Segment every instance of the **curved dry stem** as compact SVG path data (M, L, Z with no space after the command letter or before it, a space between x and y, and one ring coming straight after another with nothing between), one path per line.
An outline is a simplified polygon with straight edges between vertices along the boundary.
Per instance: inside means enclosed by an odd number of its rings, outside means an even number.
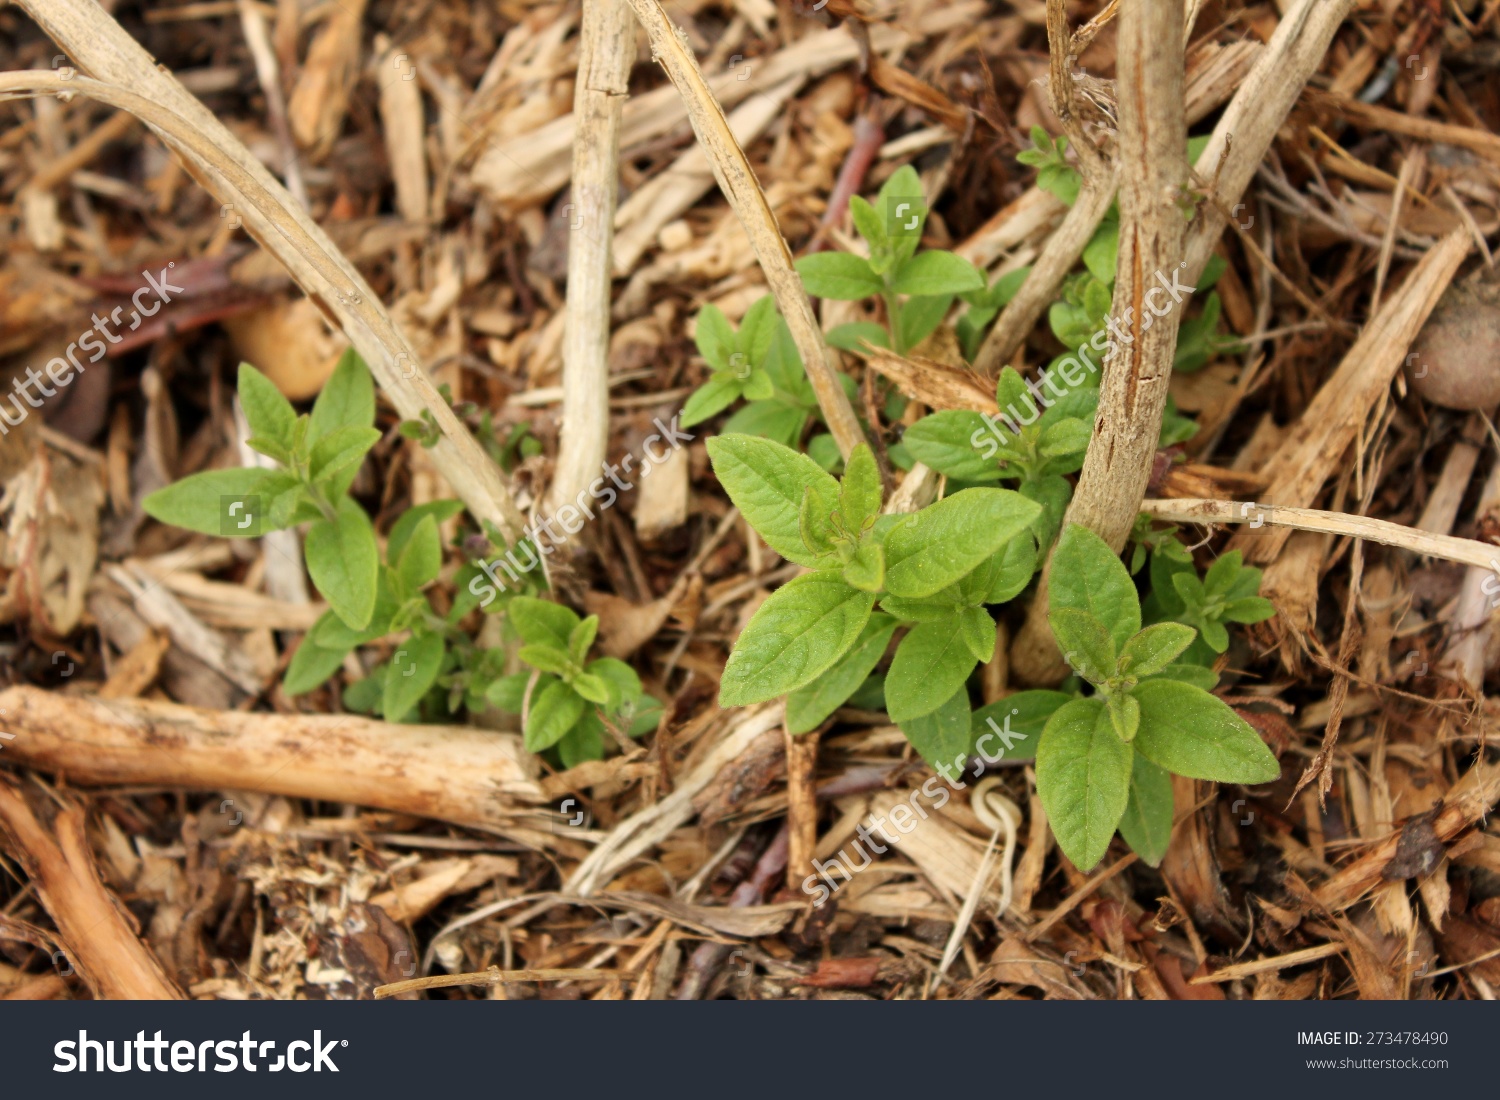
M1057 289L1076 264L1109 208L1116 189L1116 174L1105 165L1097 176L1085 175L1076 201L1046 243L1028 275L987 335L975 360L975 369L988 376L995 376L1020 346L1057 295Z
M571 193L570 228L563 355L563 399L558 458L549 496L553 509L587 494L588 484L600 475L606 454L609 427L607 354L609 341L612 280L611 250L617 193L619 125L635 51L634 22L625 0L584 0L574 111L575 126Z
M126 111L141 119L181 156L201 184L241 217L248 231L284 265L297 284L339 325L369 365L378 384L402 416L415 419L428 410L442 433L431 453L438 468L477 519L494 524L508 539L518 538L525 523L504 482L499 469L454 415L421 367L419 357L366 282L320 228L236 137L92 0L16 0L47 34L96 80L67 71L10 73L0 77L0 96L83 94Z
M630 0L631 6L647 32L655 59L661 63L683 99L693 128L721 188L748 235L775 299L789 326L825 420L845 459L865 438L853 408L839 382L806 293L792 265L791 254L771 208L744 153L735 138L692 53L673 28L657 0Z

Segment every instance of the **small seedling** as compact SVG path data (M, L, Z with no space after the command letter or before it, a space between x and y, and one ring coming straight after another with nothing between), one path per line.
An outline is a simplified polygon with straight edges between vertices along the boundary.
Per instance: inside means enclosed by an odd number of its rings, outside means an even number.
M743 398L747 403L727 420L723 431L761 436L794 448L800 446L809 422L823 415L787 325L768 294L749 307L737 331L717 306L706 304L698 315L695 340L700 353L713 372L708 381L691 395L680 418L686 429L713 417ZM810 437L806 450L826 469L834 469L842 460L831 436L824 431ZM857 395L853 380L840 373L839 378L851 400Z
M968 749L972 726L965 682L977 663L993 657L997 628L985 605L1011 600L1031 579L1037 563L1033 527L1042 507L1015 491L983 487L965 489L910 515L882 515L880 480L870 448L861 444L851 456L841 482L806 457L768 440L726 434L709 440L709 454L720 482L750 524L776 553L811 570L771 593L738 637L721 681L720 705L740 707L788 694L788 719L796 730L812 729L861 688L899 627L906 627L884 682L884 706L929 763L943 766Z
M1141 606L1128 570L1103 540L1081 526L1069 525L1054 554L1049 595L1049 624L1070 666L1095 692L1060 704L1047 721L1035 756L1038 792L1062 851L1082 870L1092 869L1103 857L1116 830L1146 862L1156 866L1165 853L1174 819L1170 773L1203 780L1245 784L1266 783L1279 776L1279 764L1251 726L1208 690L1216 679L1210 670L1177 662L1197 636L1193 628L1175 622L1142 627Z
M655 730L661 714L660 702L645 694L639 677L627 663L610 657L587 660L599 627L598 616L581 617L561 604L525 597L516 597L509 603L509 621L525 642L516 655L534 670L499 678L486 690L489 701L501 710L522 715L525 747L536 754L555 749L564 768L604 757L606 722L633 737Z
M913 168L903 165L884 183L874 205L859 196L851 196L849 209L855 229L868 245L868 258L845 252L823 252L802 257L796 265L809 295L850 302L878 296L885 305L886 327L868 322L856 322L833 329L825 337L832 346L856 351L865 342L904 354L936 330L959 294L985 294L988 290L985 279L972 264L952 252L937 250L918 251L928 213L920 179Z

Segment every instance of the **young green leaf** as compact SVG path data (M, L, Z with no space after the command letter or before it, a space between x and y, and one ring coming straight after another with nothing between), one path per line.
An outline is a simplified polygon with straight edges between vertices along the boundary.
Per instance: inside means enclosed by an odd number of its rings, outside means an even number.
M742 395L749 401L769 400L775 396L775 387L769 375L763 369L751 369L744 380ZM745 353L735 353L737 357Z
M1080 676L1094 684L1102 684L1116 673L1117 652L1113 640L1100 622L1087 612L1072 608L1058 608L1049 613L1048 620L1058 645L1066 661Z
M723 435L708 438L707 445L715 474L735 505L771 548L788 560L808 567L818 565L818 557L802 540L799 519L805 494L810 487L827 516L833 510L839 494L839 484L810 458L777 443L747 435Z
M811 683L788 694L786 706L786 719L788 732L795 735L815 729L858 689L880 661L898 624L891 616L875 612L870 618L855 644L831 667Z
M924 231L927 214L927 206L920 178L914 167L905 164L891 175L881 187L874 205L880 214L893 257L897 262L906 260L916 251Z
M517 651L516 656L525 663L544 672L564 676L571 670L572 665L567 652L550 644L539 643L523 645Z
M880 542L873 538L867 538L859 544L850 560L843 566L842 575L845 582L856 588L872 593L878 593L884 588L884 549Z
M398 561L414 531L424 518L432 516L439 525L463 511L464 505L459 500L445 499L414 506L406 510L392 526L388 535L386 551L388 561Z
M958 613L958 625L965 644L976 660L982 663L988 663L993 657L997 639L997 629L993 618L981 607L967 607Z
M605 705L610 712L618 711L625 704L635 702L642 698L643 688L638 675L630 665L616 658L603 657L586 665L586 672L603 680L609 690L609 700Z
M737 434L766 439L790 448L796 446L811 416L810 408L795 404L791 404L778 400L751 402L735 412L723 425L721 436L708 438L711 446L715 439Z
M383 713L386 721L399 722L404 720L433 686L441 668L445 645L442 634L428 633L413 636L400 646L392 657L386 673L383 696Z
M1115 693L1107 696L1106 701L1113 730L1122 741L1128 743L1134 740L1140 724L1140 705L1132 695Z
M771 594L751 618L734 647L722 676L719 702L722 707L741 706L768 700L806 685L831 666L856 642L873 609L874 596L845 584L835 573L812 573L795 578Z
M1218 675L1210 668L1201 665L1185 664L1171 664L1154 674L1153 678L1174 680L1194 686L1209 692L1217 685Z
M406 591L415 592L438 576L442 561L442 548L435 515L426 515L416 526L402 550L395 567L395 571Z
M954 295L986 288L985 279L970 262L951 252L931 250L913 256L898 267L892 279L892 289L897 293L914 296Z
M855 229L873 249L889 244L885 228L880 216L872 205L860 196L856 195L850 198L850 213Z
M350 649L330 649L317 645L312 638L313 631L309 631L291 658L283 680L283 689L289 697L299 695L312 690L326 682L341 666Z
M572 688L553 678L544 688L540 680L533 692L524 732L524 745L528 752L539 753L556 744L571 730L583 715L587 704Z
M1221 618L1225 621L1246 624L1251 624L1267 620L1276 614L1275 606L1270 600L1257 596L1248 596L1229 601L1222 610Z
M587 701L600 706L607 706L610 696L610 690L607 682L600 677L585 672L577 674L569 681L575 692Z
M910 349L919 344L936 330L950 309L955 295L949 294L913 296L901 306L899 312L899 322L900 346Z
M296 420L296 413L291 404L274 383L250 364L242 362L239 367L237 388L240 401L253 436L277 444L287 453L291 451L293 430Z
M992 481L1000 479L1000 472L992 451L988 456L980 449L986 441L993 438L988 425L980 413L969 410L944 410L924 417L905 430L902 441L914 457L935 470L952 478L964 481Z
M796 261L795 266L809 295L833 300L856 301L879 294L884 290L884 283L865 259L845 252L830 251L807 255Z
M838 508L844 526L852 533L859 533L867 522L880 513L882 498L882 487L878 467L869 445L861 442L850 455L839 489Z
M144 512L161 522L205 534L231 538L259 537L268 528L266 507L270 502L260 498L261 491L275 475L272 471L249 467L236 467L197 473L148 495L143 502Z
M523 708L526 689L532 674L527 672L521 672L499 678L490 684L485 692L486 700L497 708L511 714L520 714Z
M971 745L971 717L967 692L961 688L941 705L928 713L899 723L902 730L926 763L952 783L964 772Z
M1119 558L1099 536L1078 524L1070 524L1063 534L1054 553L1049 592L1050 610L1073 609L1087 612L1106 629L1118 652L1141 627L1139 599L1129 573Z
M1042 735L1036 759L1037 789L1060 847L1080 871L1089 871L1102 859L1128 803L1133 749L1114 734L1104 704L1097 699L1078 699L1061 706L1050 718Z
M558 754L564 768L572 768L589 761L603 760L605 748L603 724L596 714L586 710L577 722L556 744Z
M568 654L576 664L582 665L597 636L600 624L599 615L591 615L582 620L570 633L568 641Z
M1119 221L1108 219L1100 223L1089 243L1085 247L1082 258L1090 273L1099 281L1106 284L1111 284L1115 281L1118 254L1119 232Z
M1036 546L1032 539L1017 537L990 559L991 564L988 575L989 587L982 600L983 603L996 604L1008 602L1022 592L1029 583L1037 568L1037 555Z
M310 477L316 483L333 477L357 465L382 436L376 428L345 426L333 430L322 437L313 446L309 462Z
M889 337L884 327L875 322L848 322L829 330L825 335L825 342L832 347L856 353L866 353L868 349L863 345L867 343L879 348L889 348Z
M1160 672L1173 662L1193 641L1196 632L1191 628L1177 623L1161 623L1145 628L1128 640L1120 653L1120 673L1139 679Z
M779 319L774 297L768 294L759 299L749 307L742 319L738 339L741 351L746 355L751 366L757 368L762 366L775 340Z
M737 335L722 311L714 304L706 304L699 313L696 320L695 342L700 353L715 371L729 371L731 367L730 356L739 350Z
M525 642L530 644L547 645L566 653L570 634L580 621L579 617L570 609L554 602L527 597L516 597L509 603L508 612L510 621Z
M362 507L346 495L337 501L335 520L322 519L310 525L305 542L305 553L309 575L334 612L354 630L364 629L371 620L376 602L379 554L372 525Z
M325 384L311 411L309 430L309 441L314 443L340 427L372 427L375 422L375 397L373 384L368 367L353 348L345 352L333 374Z
M1057 457L1081 454L1086 451L1091 435L1091 426L1082 420L1074 418L1064 418L1046 427L1041 433L1038 449L1040 454L1047 457Z
M684 405L680 420L682 428L688 428L707 420L726 409L741 396L744 382L728 374L716 374L692 394Z
M1040 513L1040 507L1011 490L973 488L959 492L908 517L892 528L885 542L887 591L899 597L918 598L932 595L966 575L1027 528Z
M899 724L935 710L962 688L978 660L965 642L964 633L953 617L914 626L896 649L886 681L886 703L891 719Z
M973 730L975 737L975 749L986 761L1031 759L1035 757L1042 732L1054 712L1077 697L1063 692L1046 690L1028 690L1013 694L976 710L973 715Z
M1280 775L1279 764L1254 729L1221 700L1199 688L1178 681L1160 678L1143 681L1131 691L1141 706L1141 725L1135 741L1136 749L1153 762L1177 774L1198 779L1253 785L1272 781Z
M1169 773L1136 752L1133 758L1129 798L1118 828L1121 835L1143 861L1154 867L1159 865L1170 843L1174 812L1172 784Z

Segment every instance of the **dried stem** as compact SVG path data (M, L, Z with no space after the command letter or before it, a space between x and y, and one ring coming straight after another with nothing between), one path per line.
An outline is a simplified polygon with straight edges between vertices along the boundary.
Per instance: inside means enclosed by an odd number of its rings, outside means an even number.
M1099 533L1116 551L1124 545L1149 480L1172 370L1182 310L1162 284L1181 268L1187 225L1183 205L1187 198L1186 124L1183 109L1183 0L1163 0L1149 5L1124 5L1119 20L1119 146L1121 231L1112 313L1126 334L1110 355L1103 375L1098 416L1080 480L1066 518ZM1153 299L1160 297L1167 305L1159 312Z
M1108 165L1104 165L1097 177L1085 175L1077 198L1060 224L1048 239L1029 274L987 335L975 359L975 370L993 377L1013 356L1056 296L1057 288L1077 263L1114 197L1118 179Z
M608 353L612 280L611 250L617 193L619 125L635 51L634 24L626 0L584 0L574 107L575 126L572 177L567 276L567 306L563 352L563 397L558 459L549 495L553 508L577 499L599 475L605 459L609 428L608 389Z
M395 725L354 715L284 715L213 711L153 701L88 699L20 685L0 693L0 706L14 739L4 742L7 761L66 776L75 785L152 785L197 790L245 790L374 807L471 825L496 826L530 810L544 796L530 775L518 735L452 726Z
M1175 523L1219 524L1242 524L1255 529L1266 528L1265 535L1270 536L1275 529L1306 531L1352 537L1496 572L1500 577L1500 547L1481 541L1431 533L1387 521L1357 515L1304 508L1210 499L1147 499L1140 504L1140 511L1154 518Z
M1188 266L1183 281L1193 283L1201 273L1275 137L1305 85L1321 63L1337 30L1355 6L1356 0L1301 0L1283 17L1266 48L1221 117L1196 165L1202 177L1213 181L1213 201L1201 204L1187 246Z
M775 299L789 326L826 422L844 458L865 439L853 408L839 381L806 293L792 265L791 254L768 201L693 56L670 23L657 0L629 0L647 32L655 59L661 63L682 97L692 125L721 188L748 235Z
M181 1000L184 995L168 978L160 962L133 929L123 906L107 891L92 857L83 808L69 804L54 815L49 827L16 785L0 778L0 829L12 839L15 853L55 925L67 956L98 999L147 1000Z
M1065 519L1098 533L1115 551L1124 546L1150 479L1174 360L1181 309L1166 288L1181 269L1187 223L1183 208L1188 178L1184 108L1183 0L1162 0L1156 3L1123 5L1119 22L1119 161L1121 229L1112 314L1121 329L1102 375L1098 413L1081 476ZM1029 683L1050 679L1062 669L1040 608L1045 607L1047 580L1045 572L1031 616L1018 636L1011 660L1018 676ZM1165 309L1155 308L1154 297L1165 300Z
M524 521L494 463L453 414L420 365L420 359L361 275L272 175L217 118L168 73L93 0L18 0L18 5L95 80L65 72L28 71L0 76L0 98L40 94L83 94L136 115L184 158L200 183L243 219L250 233L283 264L296 282L342 329L369 364L377 382L401 415L410 419L430 411L442 434L432 453L435 464L474 515L497 526L509 539L519 537Z

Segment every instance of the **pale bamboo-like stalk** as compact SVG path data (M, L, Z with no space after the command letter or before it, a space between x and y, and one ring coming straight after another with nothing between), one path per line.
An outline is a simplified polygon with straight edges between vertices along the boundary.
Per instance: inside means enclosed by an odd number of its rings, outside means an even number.
M1494 572L1500 579L1500 546L1475 540L1433 533L1370 517L1314 509L1212 499L1185 499L1147 499L1140 504L1140 512L1157 519L1175 523L1218 524L1236 524L1252 530L1264 528L1266 537L1278 530L1297 530L1357 538Z
M1282 18L1268 45L1224 112L1196 163L1200 177L1213 183L1212 201L1201 204L1187 244L1187 268L1182 281L1193 284L1204 268L1275 137L1307 83L1322 62L1335 33L1354 8L1357 0L1300 0Z
M1180 281L1194 285L1282 123L1326 53L1333 36L1353 7L1356 0L1299 0L1281 20L1271 40L1229 104L1197 163L1200 176L1214 184L1209 200L1199 204L1196 219L1183 247L1187 264ZM1021 681L1036 684L1057 678L1064 670L1046 623L1046 576L1011 649L1012 666ZM1136 491L1128 493L1123 485L1094 482L1089 492L1120 497L1113 506L1098 500L1085 502L1083 512L1070 512L1070 518L1109 510L1115 526L1128 509L1131 517L1118 539L1122 545L1149 477L1149 470ZM1159 420L1148 430L1159 434ZM1096 434L1090 454L1100 445ZM1106 395L1101 388L1101 416Z
M661 63L682 97L694 131L708 158L716 179L747 233L781 313L787 322L828 427L845 459L865 438L854 410L841 386L806 293L792 263L791 254L771 208L746 157L735 138L692 53L668 19L658 0L630 0L631 7L648 33L654 58Z
M1085 175L1076 200L1062 221L1048 239L1030 272L987 335L975 359L974 369L988 376L995 376L1021 345L1056 296L1057 288L1077 263L1114 198L1117 182L1115 174L1109 165L1102 165L1098 176Z
M1182 308L1168 298L1165 313L1149 308L1148 294L1167 295L1157 278L1181 271L1187 223L1182 207L1188 181L1184 105L1183 0L1159 0L1155 3L1122 5L1118 37L1120 238L1112 312L1120 330L1103 372L1098 412L1079 482L1064 520L1093 530L1117 551L1125 544L1149 481L1174 360ZM1011 654L1013 668L1024 682L1044 682L1064 670L1044 616L1051 563L1043 572L1034 606Z
M1123 547L1143 498L1155 456L1182 311L1157 281L1175 275L1183 265L1188 175L1184 107L1183 0L1158 0L1150 4L1123 4L1119 20L1119 159L1121 228L1112 312L1124 334L1105 364L1094 432L1067 519L1099 534L1115 551ZM1166 297L1166 309L1157 311L1150 297Z
M1066 216L1048 240L1025 281L1001 313L982 344L973 365L980 373L995 376L1020 346L1054 298L1059 285L1076 264L1114 198L1117 181L1113 165L1090 142L1073 108L1073 47L1064 0L1047 0L1046 12L1049 49L1049 100L1078 159L1082 182L1078 196Z
M635 51L634 22L626 0L584 0L574 103L575 128L572 165L571 209L563 209L570 226L563 353L563 397L558 459L548 498L553 509L586 494L589 483L601 475L609 435L608 364L612 278L611 249L617 194L619 125Z
M415 352L366 281L321 229L245 146L170 74L164 70L93 0L17 0L18 5L94 80L68 72L26 71L0 77L0 96L84 94L136 115L182 156L198 182L218 198L285 267L294 280L344 332L369 365L378 384L403 417L416 418L429 411L441 434L431 453L438 468L477 519L492 523L510 539L518 538L525 523L502 478L501 472L438 394Z

